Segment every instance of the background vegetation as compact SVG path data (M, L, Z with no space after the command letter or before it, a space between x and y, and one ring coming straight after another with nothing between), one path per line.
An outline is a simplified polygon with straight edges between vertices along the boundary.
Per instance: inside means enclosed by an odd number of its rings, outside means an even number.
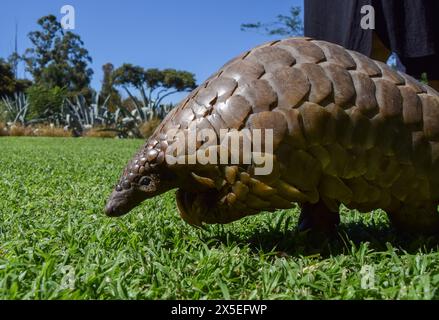
M101 89L98 93L89 86L93 70L89 67L92 59L79 35L64 30L53 14L38 19L39 29L28 34L32 46L21 55L16 51L6 60L0 58L0 135L38 135L42 132L41 126L55 126L64 130L43 131L49 134L66 135L63 131L74 136L144 137L152 132L151 126L160 122L173 106L164 104L164 99L175 93L195 89L196 83L194 75L187 71L168 68L163 70L155 68L147 69L127 63L116 68L110 63L103 65L104 76ZM27 72L31 74L33 80L17 79L16 75L17 65L21 62L25 63ZM124 99L118 89L122 89L126 95ZM142 130L148 121L148 130ZM39 134L35 132L40 127Z

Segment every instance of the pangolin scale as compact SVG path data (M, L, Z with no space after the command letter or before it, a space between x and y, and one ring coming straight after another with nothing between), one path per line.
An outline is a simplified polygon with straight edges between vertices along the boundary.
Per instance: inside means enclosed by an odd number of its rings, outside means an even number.
M228 223L260 212L292 207L297 203L302 206L301 226L324 230L337 224L340 204L364 212L380 208L386 211L392 223L398 228L408 231L424 233L439 233L439 215L437 209L439 194L439 93L407 75L393 70L385 64L331 43L305 38L289 38L264 44L233 59L192 92L170 113L128 164L107 204L106 211L111 217L125 214L142 201L177 187L177 205L183 219L196 227L204 223ZM190 128L214 130L216 139L198 142L197 151L217 152L221 142L220 129L274 129L273 171L268 175L254 175L254 164L168 164L165 158L166 149L185 142L168 134L170 129L187 134Z

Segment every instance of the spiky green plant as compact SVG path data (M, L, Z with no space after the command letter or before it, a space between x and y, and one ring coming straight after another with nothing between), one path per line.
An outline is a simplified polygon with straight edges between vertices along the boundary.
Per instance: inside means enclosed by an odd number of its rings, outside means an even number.
M99 92L93 96L94 103L90 105L87 102L84 96L80 95L76 96L74 103L70 99L66 99L66 107L63 111L65 112L65 119L67 126L77 134L81 135L86 130L98 125L101 126L110 126L115 124L117 113L112 113L107 106L110 96L106 97L101 104L101 98Z
M27 96L23 93L15 93L13 98L7 97L3 97L2 99L5 110L3 111L5 119L13 124L19 123L26 126L26 118L29 108L29 104Z

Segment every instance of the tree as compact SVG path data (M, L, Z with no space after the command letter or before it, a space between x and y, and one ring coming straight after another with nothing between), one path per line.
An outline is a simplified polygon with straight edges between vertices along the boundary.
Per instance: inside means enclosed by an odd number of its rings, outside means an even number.
M26 70L31 73L36 83L51 88L56 87L65 88L73 94L89 92L89 84L93 73L92 69L88 67L92 60L84 46L80 36L69 31L65 32L61 25L53 15L43 16L37 21L42 30L30 32L28 35L33 47L26 50L23 58L26 63Z
M271 36L275 35L286 36L298 36L303 35L303 24L302 20L300 16L301 8L297 6L298 7L291 7L290 10L289 15L283 15L279 14L277 17L277 21L265 23L260 22L241 24L241 31L254 31L265 34Z
M4 96L11 97L15 94L13 93L23 92L31 85L31 81L24 79L15 79L13 68L13 65L0 58L0 98Z
M12 68L12 66L3 59L0 58L0 97L6 96L10 96L14 93L15 89L15 80Z
M113 72L113 77L115 85L121 86L132 100L133 102L137 102L129 88L133 87L139 91L142 99L143 107L151 109L153 113L157 112L163 101L167 97L178 92L189 91L196 87L196 82L194 74L186 71L171 69L166 69L162 70L154 68L149 69L145 69L139 66L135 66L131 64L124 64Z
M103 74L103 78L101 90L101 96L105 99L108 97L110 97L108 101L108 106L111 111L115 111L121 103L121 98L119 93L114 87L114 81L113 77L114 67L112 63L107 63L102 66Z

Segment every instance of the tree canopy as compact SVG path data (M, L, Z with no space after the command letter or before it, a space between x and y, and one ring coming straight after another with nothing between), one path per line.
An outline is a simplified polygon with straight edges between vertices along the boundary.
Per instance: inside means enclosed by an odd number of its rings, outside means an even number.
M276 21L263 23L262 22L250 23L241 24L241 31L254 31L268 35L272 36L276 35L283 36L298 36L303 35L303 24L302 20L300 16L301 8L297 6L295 7L291 7L290 10L289 15L284 15L280 14L276 17Z
M113 111L117 109L117 108L121 103L121 98L119 92L115 89L114 84L113 71L114 73L114 65L111 63L107 63L102 66L103 76L101 91L100 92L101 96L105 98L109 97L108 104L109 108Z
M21 79L16 79L14 75L13 68L12 64L8 62L1 58L0 59L0 97L7 96L11 97L16 92L22 92L32 84L29 80Z
M36 83L43 86L66 88L69 92L76 93L83 92L89 88L91 77L93 73L92 69L88 67L92 60L79 35L73 33L69 31L65 32L61 25L53 15L49 15L43 17L38 20L38 24L42 30L30 32L28 36L33 46L25 51L24 60L26 63L26 70L31 73Z
M148 106L154 109L158 107L163 101L163 99L175 93L185 91L190 91L196 87L196 82L194 74L186 71L171 69L165 69L161 70L156 68L146 69L130 64L124 64L113 72L114 85L121 86L131 98L133 96L129 90L129 87L133 87L140 92L144 106Z

